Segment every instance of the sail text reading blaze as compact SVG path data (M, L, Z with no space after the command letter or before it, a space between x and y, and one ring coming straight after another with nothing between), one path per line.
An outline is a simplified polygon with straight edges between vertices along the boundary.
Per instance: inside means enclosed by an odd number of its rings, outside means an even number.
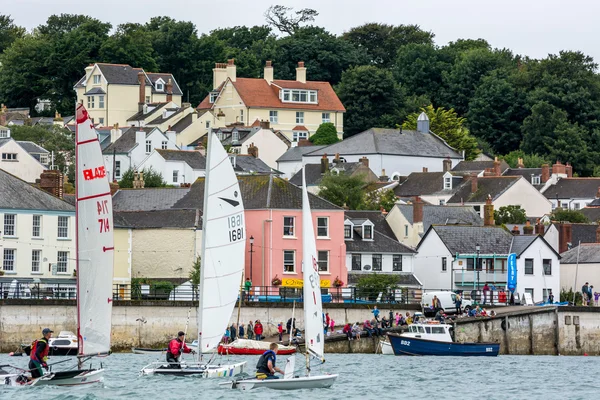
M101 216L98 220L98 222L100 226L100 233L108 232L110 231L110 227L109 218L104 218L103 216L109 213L108 200L99 200L101 201L97 201L97 211L99 216Z
M230 242L233 242L241 240L244 238L244 221L243 214L242 213L229 217L228 218L228 226L229 238Z
M104 166L94 168L86 169L83 170L83 176L85 180L92 180L100 178L105 178L106 176L106 171Z

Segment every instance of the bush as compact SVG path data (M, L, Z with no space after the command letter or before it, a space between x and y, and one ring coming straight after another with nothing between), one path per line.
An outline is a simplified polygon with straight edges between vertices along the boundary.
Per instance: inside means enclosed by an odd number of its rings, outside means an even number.
M552 213L550 218L554 221L562 222L579 223L588 223L589 221L587 217L580 211L574 210L567 210L560 208L556 208Z
M322 123L317 130L315 134L310 137L309 140L311 142L315 145L326 145L333 144L339 141L336 128L334 124L329 122L330 123Z
M149 168L145 168L140 172L143 172L144 186L145 188L154 187L165 187L166 183L163 178L161 173L156 171L151 167ZM135 171L131 168L123 173L122 178L118 183L120 188L133 188L134 175Z
M574 294L572 289L569 289L569 291L562 289L560 293L560 302L573 302ZM581 305L583 304L583 300L582 293L578 291L579 292L575 292L575 300L574 304L577 305Z
M394 275L388 275L373 273L368 275L361 277L356 285L357 293L358 297L365 298L371 301L375 301L380 293L385 293L392 289L398 288L398 276Z

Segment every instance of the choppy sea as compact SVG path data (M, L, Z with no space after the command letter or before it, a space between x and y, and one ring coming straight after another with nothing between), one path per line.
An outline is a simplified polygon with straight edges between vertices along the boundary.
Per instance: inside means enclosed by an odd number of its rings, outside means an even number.
M246 400L299 399L319 400L324 399L459 399L463 400L510 399L592 399L600 397L600 357L533 356L465 357L403 357L361 354L326 354L327 361L321 369L314 368L312 373L327 372L340 374L339 378L331 389L307 390L284 392L261 389L244 392L219 387L220 380L189 377L139 376L139 369L158 358L152 355L114 354L101 360L106 371L103 384L67 388L46 386L42 387L0 388L0 399L64 400L87 399L142 399L146 400L193 399L242 399ZM11 364L26 368L27 357L11 357L1 354L0 364ZM234 361L247 360L249 370L256 365L258 357L229 357L221 361ZM71 362L55 366L55 370L66 369ZM50 363L62 360L62 357L52 357ZM299 369L303 364L300 358L296 364Z

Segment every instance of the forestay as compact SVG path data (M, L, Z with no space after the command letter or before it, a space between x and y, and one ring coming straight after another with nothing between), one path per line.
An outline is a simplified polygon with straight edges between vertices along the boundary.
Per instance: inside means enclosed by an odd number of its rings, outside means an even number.
M79 355L92 355L110 352L110 343L112 306L113 257L114 249L113 234L112 198L97 133L84 106L79 104L76 111L76 199L76 223L77 227L76 244L78 323Z
M225 331L236 303L244 265L245 247L245 230L244 209L239 184L228 155L215 134L209 133L207 147L207 167L204 190L202 261L199 291L201 296L198 314L199 349L205 353L216 349Z
M308 195L306 188L304 169L302 175L303 182L302 191L303 198L302 219L302 231L303 249L302 264L304 284L303 287L303 294L305 317L305 344L307 351L320 359L324 360L323 356L324 352L323 329L322 302L320 284L320 279L318 271L317 254L315 236Z

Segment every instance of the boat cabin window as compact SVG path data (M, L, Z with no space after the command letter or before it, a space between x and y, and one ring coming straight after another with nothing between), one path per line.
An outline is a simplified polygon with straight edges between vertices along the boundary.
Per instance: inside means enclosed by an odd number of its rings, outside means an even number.
M71 343L71 341L69 340L54 340L52 344L54 346L61 345L63 346L72 344Z
M423 333L425 332L423 327L421 326L418 327L418 331L419 333Z
M431 332L431 328L429 327L425 327L425 329L426 333L430 334Z
M444 328L445 327L432 327L432 333L435 334L443 334L445 333Z

